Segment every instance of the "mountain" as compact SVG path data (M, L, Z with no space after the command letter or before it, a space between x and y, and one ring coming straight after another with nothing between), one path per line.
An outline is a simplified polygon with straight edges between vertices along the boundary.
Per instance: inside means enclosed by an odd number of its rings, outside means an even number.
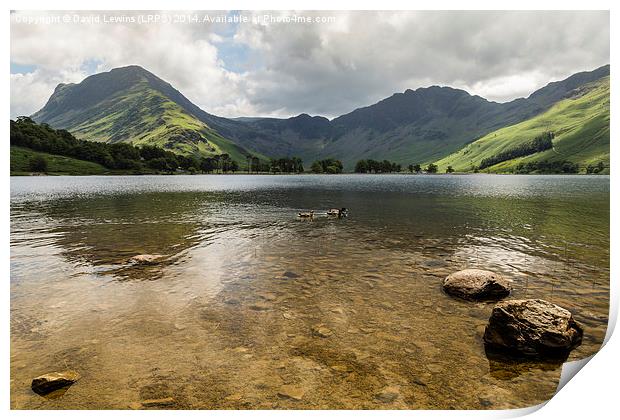
M547 161L552 162L568 161L579 164L583 171L587 165L595 165L602 162L609 167L610 139L610 77L604 77L593 82L582 84L569 84L575 87L569 95L561 94L563 99L554 104L550 109L534 117L520 123L502 128L488 134L458 151L436 162L440 171L450 166L457 171L468 171L481 165L482 159L489 159L507 151L528 143L541 134L551 132L554 136L551 148L524 156L501 161L484 169L490 172L510 172L522 163Z
M496 103L455 88L435 86L397 93L373 105L357 109L328 122L323 117L310 117L304 114L290 119L262 119L241 120L249 130L228 133L231 139L245 147L249 147L271 156L284 155L299 155L306 161L329 157L335 157L342 160L350 171L357 160L365 158L392 160L403 164L432 162L458 150L465 145L497 129L529 119L545 111L558 101L570 96L575 88L609 75L609 65L591 71L578 73L558 82L553 82L531 94L528 98L522 98L506 103Z
M434 86L397 93L375 104L355 110L332 120L322 117L303 114L287 119L257 117L228 119L209 114L192 103L169 84L139 66L130 66L91 76L78 84L59 85L43 109L32 116L35 121L47 123L54 127L67 129L80 138L109 142L126 141L136 144L154 144L180 153L213 154L225 152L241 163L248 154L273 157L299 156L308 164L317 159L332 157L343 160L346 169L351 170L358 159L390 160L403 164L432 162L452 154L469 144L499 129L529 120L548 110L555 104L572 96L577 89L609 75L609 65L592 71L577 73L562 81L553 82L524 98L505 103L496 103L455 88Z
M36 121L46 123L56 128L67 129L80 139L115 143L123 141L138 145L156 145L183 154L208 155L227 153L234 159L241 163L245 162L247 155L254 153L228 140L209 125L220 119L203 111L191 102L169 84L146 70L138 66L129 66L89 76L78 84L59 84L45 106L31 117Z

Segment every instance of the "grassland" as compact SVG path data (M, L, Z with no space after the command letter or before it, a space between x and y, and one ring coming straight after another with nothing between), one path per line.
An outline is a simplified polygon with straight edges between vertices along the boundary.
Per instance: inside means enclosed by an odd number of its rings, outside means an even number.
M75 159L68 157L39 152L34 151L26 148L10 146L10 169L11 175L30 175L32 172L29 167L29 163L32 158L40 156L44 158L48 164L47 174L56 175L98 175L110 173L110 170L96 163Z
M542 133L552 131L555 135L552 149L499 163L484 170L484 172L501 173L511 173L518 164L536 161L570 161L580 165L580 171L584 172L587 165L602 162L609 168L609 146L610 136L609 127L610 87L609 76L579 88L570 98L560 101L547 111L521 123L499 129L466 146L458 151L436 162L441 173L449 166L459 172L470 172L480 165L480 162L516 145L526 143Z

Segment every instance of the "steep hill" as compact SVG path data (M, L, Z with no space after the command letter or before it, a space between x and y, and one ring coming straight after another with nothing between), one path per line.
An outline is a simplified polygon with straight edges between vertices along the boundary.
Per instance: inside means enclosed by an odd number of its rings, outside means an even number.
M582 171L590 164L604 163L609 167L609 116L610 102L609 91L610 85L609 76L578 87L571 92L571 96L558 102L545 112L523 122L502 128L487 135L437 162L440 172L450 165L457 171L470 171L479 166L483 160L497 156L501 153L532 141L536 137L546 133L553 133L553 147L547 150L500 162L485 169L490 172L510 172L520 163L547 161L552 162L569 161L580 165Z

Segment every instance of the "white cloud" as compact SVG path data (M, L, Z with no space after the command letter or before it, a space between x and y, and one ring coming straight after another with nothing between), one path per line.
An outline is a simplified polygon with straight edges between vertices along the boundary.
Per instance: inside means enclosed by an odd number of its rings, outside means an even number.
M15 17L32 16L32 11L12 14L11 37L11 61L18 64L38 66L34 73L11 76L11 113L31 113L42 107L57 82L76 81L96 70L85 65L99 62L96 72L131 64L139 64L169 82L206 111L225 116L256 115L291 116L302 112L335 116L372 103L399 91L435 84L459 87L492 100L504 101L529 94L532 90L581 70L592 69L609 62L609 12L273 12L272 15L335 16L332 23L216 24L70 24L32 25L15 23ZM232 72L223 58L244 61L243 71ZM270 12L244 13L254 17L261 17ZM244 53L229 55L236 48ZM63 12L47 12L46 17Z

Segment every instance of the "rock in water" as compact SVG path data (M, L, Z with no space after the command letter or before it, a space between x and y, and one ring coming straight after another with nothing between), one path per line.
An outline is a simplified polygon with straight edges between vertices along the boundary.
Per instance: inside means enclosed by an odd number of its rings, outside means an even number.
M284 398L289 398L295 400L301 400L305 394L304 390L298 387L291 385L283 385L277 395Z
M317 325L312 328L312 331L313 335L323 338L327 338L330 337L333 333L330 329L323 325Z
M137 255L133 257L129 260L130 263L140 265L153 265L158 263L161 258L163 258L163 255L155 254L140 254L142 255Z
M391 403L395 401L399 396L399 393L397 388L391 387L387 387L379 393L375 395L375 398L380 401L384 403Z
M485 343L489 348L530 357L539 357L562 358L567 357L571 350L581 344L583 330L576 322L569 311L561 307L541 299L526 299L500 302L494 307L483 337Z
M466 269L447 276L443 283L443 288L445 292L451 295L470 300L500 299L509 295L511 288L510 283L500 275L489 271L476 269Z
M31 385L32 390L39 395L45 395L50 393L53 391L73 385L80 378L80 374L74 371L64 371L60 372L53 372L42 375L33 379Z

